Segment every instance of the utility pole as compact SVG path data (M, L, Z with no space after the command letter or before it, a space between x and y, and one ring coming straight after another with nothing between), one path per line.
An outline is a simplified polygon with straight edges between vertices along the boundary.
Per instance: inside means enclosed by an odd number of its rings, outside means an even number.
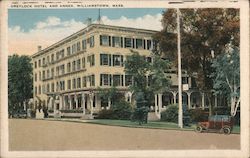
M180 12L178 7L177 9L177 37L178 35L177 40L178 45L177 43L178 57L178 102L179 106L178 115L178 126L181 128L183 128L183 117L182 100L182 79L181 62L181 50L180 39L181 41L180 34Z

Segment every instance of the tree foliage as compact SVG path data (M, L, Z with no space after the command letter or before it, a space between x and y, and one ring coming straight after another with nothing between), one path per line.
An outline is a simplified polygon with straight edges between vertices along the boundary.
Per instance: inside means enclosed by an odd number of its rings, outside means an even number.
M31 58L27 56L11 55L13 56L9 56L8 61L8 102L9 112L15 112L18 110L23 109L23 103L27 101L28 99L32 98L32 91L33 87L32 80L32 69Z
M211 8L207 9L181 9L181 42L182 64L190 75L194 72L198 73L197 79L199 87L204 90L210 90L212 87L212 82L210 77L209 77L212 71L211 66L211 49L216 53L216 55L221 53L225 46L227 44L231 41L234 46L239 46L239 9L232 9ZM163 13L163 17L162 21L163 29L162 31L155 35L155 39L159 42L161 51L163 52L166 57L174 59L174 60L177 65L177 46L176 23L176 9L168 9Z
M181 31L181 44L182 66L188 73L189 75L193 75L196 79L197 86L202 90L206 92L209 100L211 100L211 91L213 87L213 80L211 76L213 69L211 65L212 58L211 51L215 52L215 56L222 54L226 44L230 42L235 46L239 46L240 23L239 16L239 9L227 8L228 9L216 8L202 8L200 9L180 9L181 15ZM163 30L154 36L158 42L161 50L166 58L169 58L170 60L174 60L174 64L177 68L177 41L176 26L177 24L176 19L177 15L176 13L176 9L167 9L163 14L163 18L162 20ZM209 104L211 108L211 101L209 101Z
M132 51L132 55L128 56L128 57L125 64L125 70L126 74L131 75L133 78L133 85L130 86L130 90L136 93L140 92L144 92L144 94L150 93L157 93L165 90L170 87L171 82L169 78L167 77L165 72L170 69L170 63L169 61L162 58L157 54L153 54L153 62L150 62L146 61L144 56L139 55L139 53L137 52ZM146 75L147 77L148 75L148 81L147 79Z
M229 44L224 53L216 57L216 58L212 63L212 67L214 68L214 72L210 75L214 78L214 83L213 87L214 89L214 93L217 94L227 96L227 98L230 98L231 108L231 116L235 116L237 108L238 108L240 99L240 72L239 51L238 47L233 46Z

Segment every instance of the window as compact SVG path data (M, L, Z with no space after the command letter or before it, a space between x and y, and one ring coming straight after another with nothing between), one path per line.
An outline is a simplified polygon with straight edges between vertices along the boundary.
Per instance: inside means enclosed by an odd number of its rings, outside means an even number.
M37 61L35 61L35 68L37 68Z
M76 61L73 61L72 64L72 71L75 71L76 69Z
M73 89L77 88L76 87L76 79L73 79Z
M45 58L43 58L43 65L45 65L46 61L45 63Z
M77 70L80 70L81 68L81 60L79 58L77 61Z
M52 83L51 86L51 92L54 92L54 83Z
M141 39L136 39L136 47L137 49L140 48L138 49L143 48L143 40Z
M100 86L106 86L110 85L109 82L109 75L107 74L101 74L100 77Z
M152 44L151 40L147 40L147 50L151 50L152 49L151 46L152 48Z
M60 81L60 90L65 90L65 81Z
M82 40L82 49L85 50L87 46L86 43L87 45L86 40Z
M59 57L60 53L58 52L56 52L56 60L59 60Z
M182 84L188 84L188 77L182 77Z
M110 36L104 35L100 35L100 45L105 46L110 46Z
M47 63L50 63L50 56L47 56Z
M85 68L85 57L83 57L82 60L82 68Z
M90 38L90 47L94 47L94 36L93 36L91 37Z
M48 68L47 73L47 78L50 78L50 70Z
M71 63L69 63L71 62L67 63L67 72L69 73L71 70Z
M71 53L71 47L69 47L71 46L67 47L67 55L70 55Z
M60 52L61 58L64 58L64 50L63 48Z
M77 42L77 52L81 51L80 50L80 42Z
M123 56L121 55L113 55L113 66L122 66L123 62Z
M38 89L38 93L41 94L41 86L39 85Z
M56 69L56 75L59 76L59 66L57 66Z
M153 50L157 50L157 43L154 39L153 44Z
M100 63L101 61L100 65L109 65L109 58L108 54L100 54L100 59L101 57Z
M67 89L70 90L71 88L71 80L68 80L67 83Z
M65 74L65 68L64 64L62 65L61 66L61 73L62 75Z
M83 84L82 83L83 87L86 87L87 85L87 77L85 76L82 78Z
M123 42L121 37L112 37L112 46L115 47L121 47L122 46L122 42Z
M45 87L46 89L45 85L42 85L42 92L43 94L47 91L46 90Z
M37 87L35 87L35 95L37 95Z
M89 77L90 86L95 86L95 75L92 75L90 76Z
M49 94L50 90L50 84L48 82L47 87L47 91Z
M39 58L38 62L38 66L41 67L41 60Z
M95 64L95 59L94 55L90 55L92 56L88 56L88 59L87 57L89 64L90 62L90 66L94 66Z
M132 75L125 75L125 86L129 86L132 85Z
M43 71L42 76L43 81L45 78L45 71Z
M54 54L51 54L51 62L54 62Z
M125 38L125 48L132 48L132 39L130 38Z
M53 79L54 75L54 68L52 68L51 71L51 76Z
M76 44L73 44L72 47L72 54L76 52Z
M81 78L77 78L77 88L81 88Z
M41 72L39 72L39 81L41 81Z
M113 75L113 86L121 86L121 75Z
M37 73L35 73L35 77L34 80L37 81Z

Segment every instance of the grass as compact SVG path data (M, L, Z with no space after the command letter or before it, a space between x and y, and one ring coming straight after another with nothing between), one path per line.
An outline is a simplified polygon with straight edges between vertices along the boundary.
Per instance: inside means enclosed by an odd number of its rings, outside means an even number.
M150 128L159 129L180 130L194 130L195 126L186 127L182 129L179 128L178 125L179 124L169 122L155 121L148 121L148 123L146 124L139 125L138 122L132 122L128 120L118 120L100 119L94 119L96 120L91 120L87 121L87 123L98 124L104 125L117 126L127 127L140 128Z
M188 130L190 131L195 130L196 124L190 124L192 125L188 127L186 126L182 129L179 128L178 125L179 124L169 122L157 121L149 121L147 122L149 123L140 125L136 122L132 122L128 120L118 120L100 119L96 119L94 120L88 120L87 123L98 124L102 125L119 126L123 127L140 128L162 129L169 130ZM232 133L237 134L241 133L240 132L240 126L234 126Z

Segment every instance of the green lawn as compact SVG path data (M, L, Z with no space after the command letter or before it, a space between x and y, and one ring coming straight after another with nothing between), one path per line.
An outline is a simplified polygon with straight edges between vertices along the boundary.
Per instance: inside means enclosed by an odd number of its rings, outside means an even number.
M88 120L87 123L98 124L104 125L117 126L127 127L140 128L148 128L161 129L176 130L194 130L196 126L195 124L191 124L191 126L189 127L185 127L182 129L179 128L178 125L179 124L169 122L157 121L150 121L146 124L139 125L137 122L132 122L128 120L118 120L100 119L97 119L93 120ZM232 133L236 133L239 134L240 132L240 127L238 126L234 126Z
M180 130L180 129L176 123L167 122L157 121L150 121L146 124L139 125L137 122L132 122L128 120L118 120L100 119L96 119L94 120L90 120L86 122L88 123L99 124L103 125L120 126L126 127L141 128L148 128L165 129L176 129ZM181 130L194 130L195 126L193 125L190 127L186 127Z

